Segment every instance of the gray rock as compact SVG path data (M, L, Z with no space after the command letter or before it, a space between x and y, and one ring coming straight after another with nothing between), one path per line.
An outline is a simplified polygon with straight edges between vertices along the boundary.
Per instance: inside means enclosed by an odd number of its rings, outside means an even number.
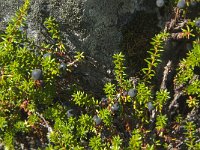
M152 10L152 8L147 8L155 5L155 1L151 2L147 0L32 0L30 9L28 14L27 21L28 28L26 29L29 37L35 40L36 43L39 43L45 39L47 39L47 34L44 28L43 23L45 19L49 16L53 16L59 24L62 35L66 44L72 52L73 51L80 50L85 52L86 58L86 62L78 69L76 73L80 75L80 79L82 83L87 85L87 88L92 89L96 92L102 90L102 86L106 81L110 80L110 76L105 72L109 69L112 69L113 66L112 61L112 55L115 53L120 51L120 45L122 41L123 37L121 30L121 28L134 19L134 12L147 9ZM0 0L0 19L3 20L0 24L0 30L2 30L11 17L16 11L23 3L23 0Z

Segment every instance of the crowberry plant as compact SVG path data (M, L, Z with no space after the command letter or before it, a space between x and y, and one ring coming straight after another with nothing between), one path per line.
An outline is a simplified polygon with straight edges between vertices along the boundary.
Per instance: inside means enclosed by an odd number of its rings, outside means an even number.
M30 4L29 0L25 0L24 4L19 10L8 25L5 31L0 32L0 107L0 139L5 149L16 149L24 141L24 137L30 137L41 142L35 149L60 150L60 149L77 150L91 149L98 150L115 150L126 149L135 150L146 149L150 150L163 149L200 149L199 126L199 116L200 85L199 76L200 60L199 19L187 19L187 10L185 13L176 15L176 19L173 26L176 26L174 34L172 26L166 27L164 31L156 35L152 39L151 43L152 47L148 52L149 56L145 59L146 65L139 74L128 75L124 64L126 60L122 53L113 54L114 72L115 79L105 84L103 89L105 94L100 98L86 92L78 85L78 81L73 73L74 68L84 59L83 52L69 52L69 48L62 42L62 37L59 31L59 26L55 18L49 17L43 23L55 44L43 42L38 45L27 36L23 29L26 24L26 17ZM178 59L178 64L173 64L176 68L173 70L171 66L173 62L169 59L165 67L161 66L165 42L170 38L186 46L182 48L182 53L186 52L186 57ZM184 9L191 1L180 0L176 5L179 9ZM161 79L161 83L155 82L159 75L158 67L163 67L164 70ZM162 7L165 1L157 0L158 7ZM180 28L179 23L184 24ZM24 143L28 145L31 143Z

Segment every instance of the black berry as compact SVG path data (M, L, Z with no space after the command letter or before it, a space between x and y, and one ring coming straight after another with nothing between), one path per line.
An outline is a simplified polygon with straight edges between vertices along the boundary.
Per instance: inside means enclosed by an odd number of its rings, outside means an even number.
M114 112L119 110L119 104L117 103L113 104L111 107L111 111Z
M99 125L101 122L101 118L99 116L95 115L93 118L94 121L96 125Z
M67 117L69 118L74 116L73 112L74 110L73 109L69 109L67 112Z
M60 69L64 71L65 69L66 71L67 65L63 62L62 62L59 67Z
M181 0L177 3L177 7L181 9L185 8L186 4L185 0Z
M31 75L34 80L40 80L42 77L42 70L40 69L35 69L33 70Z
M136 96L137 92L137 90L135 89L131 89L128 91L128 95L133 98L134 97Z
M196 27L199 27L200 29L200 19L196 20L195 23Z
M160 8L164 6L164 0L157 0L156 3L157 7L161 7Z
M153 102L148 102L147 105L149 111L152 111L154 107L152 103Z
M52 54L51 53L47 53L43 55L43 58L51 57Z
M196 6L197 4L197 2L195 1L191 1L191 6Z

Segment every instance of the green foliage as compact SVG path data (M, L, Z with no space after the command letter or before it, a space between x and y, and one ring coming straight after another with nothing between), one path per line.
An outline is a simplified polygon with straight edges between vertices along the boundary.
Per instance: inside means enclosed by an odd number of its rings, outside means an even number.
M4 130L5 126L6 128L7 123L6 119L4 117L0 117L0 128L3 132Z
M6 149L14 149L13 138L13 133L9 131L7 132L5 132L4 137L5 150Z
M55 46L56 46L55 51L59 51L63 52L66 51L65 47L61 39L61 37L59 31L59 27L55 20L55 18L50 17L46 19L44 23L44 24L46 27L52 38L53 39L54 39L56 43Z
M72 95L73 99L73 100L75 103L76 104L79 106L83 106L81 107L86 106L92 106L96 104L96 101L93 96L91 99L88 95L83 92L79 91L78 91Z
M137 87L138 92L136 97L137 101L140 106L145 104L149 101L150 101L152 96L151 95L151 90L144 84L146 83L141 82L143 83L139 83Z
M107 97L111 100L113 100L114 96L115 98L116 93L116 89L115 84L110 83L106 83L104 87L104 91Z
M178 72L175 78L175 83L177 87L185 86L184 87L183 92L188 98L187 97L186 103L187 103L189 108L195 109L199 107L200 89L200 81L198 76L199 76L198 72L195 71L196 68L200 67L200 58L199 60L200 54L200 49L199 40L197 37L197 40L193 42L193 49L191 50L187 53L187 57L181 61L179 65Z
M121 140L119 134L118 136L114 136L112 140L112 145L111 149L114 150L120 150L120 148L122 144L122 138Z
M101 119L102 119L105 124L105 125L110 126L111 126L112 122L112 117L110 111L107 109L102 109L99 111L99 115Z
M75 150L89 149L98 150L105 150L109 149L116 150L126 149L135 150L144 149L148 150L161 149L169 149L170 145L177 147L182 146L187 149L200 149L199 138L197 130L199 126L193 115L198 112L200 93L200 85L198 68L200 67L200 62L199 27L195 25L198 18L192 21L188 20L185 25L180 31L183 38L189 40L193 41L193 48L187 54L186 58L182 59L176 69L175 78L171 79L169 82L174 89L166 87L160 87L152 80L160 74L156 70L161 62L161 56L166 38L171 36L171 31L162 32L156 35L152 40L152 48L148 51L149 57L145 59L147 67L142 69L144 76L140 77L130 77L126 74L125 57L121 52L113 55L115 81L106 83L103 89L105 95L103 99L86 93L82 88L77 85L75 77L72 74L76 65L84 59L83 52L77 52L69 53L69 49L62 40L62 34L59 30L59 25L56 21L56 18L49 17L44 21L44 25L53 42L43 42L37 45L20 28L26 26L26 16L30 4L29 0L25 0L25 2L8 25L5 31L0 34L0 125L0 137L5 149L15 149L15 145L20 141L21 135L36 136L45 144L38 148L50 150L60 150L64 149ZM181 111L177 109L178 101L184 101L187 113L177 114ZM40 70L40 79L32 77L33 70ZM98 124L93 116L98 116ZM182 126L185 131L180 131ZM191 6L187 3L187 7Z
M186 139L186 144L188 147L188 149L193 149L194 147L195 142L196 138L195 132L196 128L195 124L192 122L186 122L185 129L186 127L186 131L185 134L187 138Z
M4 33L0 35L1 40L0 45L0 84L0 105L1 111L0 138L4 139L5 148L13 149L13 141L18 133L29 133L33 130L39 128L38 124L43 124L44 120L42 121L40 117L36 114L44 113L45 118L52 119L53 123L58 118L63 116L63 110L66 110L61 105L55 104L52 108L52 103L58 92L62 90L57 88L60 83L59 77L61 73L59 69L60 61L59 63L60 55L65 49L65 44L62 45L61 38L59 38L57 29L53 30L54 26L59 26L53 23L54 19L50 18L45 21L45 25L47 29L51 30L52 38L57 40L58 44L53 45L46 43L48 44L35 45L34 42L27 38L26 32L21 31L21 27L25 26L26 16L29 6L29 1L25 0L25 2L8 25ZM70 72L72 67L77 65L83 58L83 53L77 52L72 56L66 53L64 55L62 59L70 67L66 72ZM32 72L34 69L38 69L42 70L42 76L41 80L36 80L32 79ZM49 51L52 53L52 57L43 58L43 55Z
M94 136L96 137L92 137L90 140L89 145L93 150L103 150L103 146L104 146L102 143L102 141L100 137L101 136Z
M77 133L78 137L82 138L86 138L87 133L91 133L89 132L94 131L93 122L92 117L91 117L86 114L85 115L81 115L78 120L77 129L79 132Z
M187 57L180 62L180 66L179 66L177 75L176 79L176 83L180 85L181 84L185 84L190 80L193 78L194 74L194 70L195 66L198 67L200 66L200 49L199 40L196 40L193 45L193 49L187 53ZM197 86L196 88L197 92L199 88Z
M132 136L129 142L129 147L127 147L131 150L136 149L140 149L142 146L142 137L139 129L134 129L132 132Z
M161 129L164 129L166 125L167 120L166 115L160 115L158 116L157 117L156 124L156 128L159 132Z
M125 60L124 55L121 53L113 55L114 61L113 61L115 65L115 75L117 82L118 80L119 85L122 85L123 83L123 79L125 78L126 74L124 73L125 69L124 65L123 64Z
M152 95L151 90L145 85L146 84L142 82L140 83L139 83L137 87L136 87L138 91L136 98L136 99L133 100L133 107L135 111L135 116L139 117L137 118L141 120L142 120L143 124L144 123L148 122L147 115L146 116L147 111L144 109L148 102L152 99Z
M157 35L153 38L152 37L152 41L151 43L153 47L154 48L151 48L148 52L150 55L151 56L145 59L145 60L147 63L147 68L143 68L142 70L145 76L144 75L144 80L147 81L151 80L155 75L156 74L155 69L161 61L160 59L160 55L163 50L163 44L164 40L168 37L169 34L164 32L165 33L161 33Z
M160 112L161 112L165 104L170 97L169 94L170 93L166 91L168 90L164 90L160 89L162 90L156 92L156 98L155 102L156 110Z
M192 98L191 95L187 101L186 101L188 105L189 108L198 108L199 104L199 100L194 97L195 98Z
M50 141L55 145L54 149L68 148L73 147L74 143L73 137L74 139L73 131L75 127L75 122L73 118L70 118L67 122L63 121L58 118L55 120L54 129L51 133L50 131L49 137Z

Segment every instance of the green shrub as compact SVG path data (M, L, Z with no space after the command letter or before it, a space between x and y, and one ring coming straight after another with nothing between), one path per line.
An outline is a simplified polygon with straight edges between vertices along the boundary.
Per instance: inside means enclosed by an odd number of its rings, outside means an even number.
M71 149L75 150L88 149L100 150L110 149L114 150L127 149L147 149L147 150L176 148L180 147L187 149L200 149L200 140L198 134L199 125L195 123L195 113L198 113L200 93L199 69L200 65L200 42L198 36L200 32L199 27L195 25L197 18L194 21L188 20L186 28L182 27L181 34L185 38L193 40L193 47L187 54L186 58L182 59L176 69L173 83L174 89L168 89L167 85L167 76L170 72L170 64L166 66L163 75L162 86L155 90L154 80L158 73L156 69L159 65L161 61L161 55L164 48L165 40L172 35L169 31L162 32L154 37L151 43L153 48L148 51L149 57L145 59L147 67L142 69L143 77L139 78L133 77L128 77L124 64L125 60L125 56L121 53L113 54L114 72L116 82L110 82L105 84L104 89L105 97L99 100L79 89L75 79L70 76L73 72L73 68L84 58L82 51L71 54L63 41L59 31L59 27L54 18L50 17L45 20L44 25L51 36L54 44L44 42L40 45L35 44L32 40L28 38L25 32L21 31L21 28L26 25L26 17L29 6L29 0L25 0L24 4L19 10L8 25L5 31L0 34L0 72L0 140L4 145L4 149L15 149L16 144L22 134L30 136L34 133L44 144L37 148L44 148L48 150L65 149ZM187 114L178 113L178 106L180 100L185 102L187 109ZM179 97L184 95L186 98ZM173 117L173 111L176 111Z

